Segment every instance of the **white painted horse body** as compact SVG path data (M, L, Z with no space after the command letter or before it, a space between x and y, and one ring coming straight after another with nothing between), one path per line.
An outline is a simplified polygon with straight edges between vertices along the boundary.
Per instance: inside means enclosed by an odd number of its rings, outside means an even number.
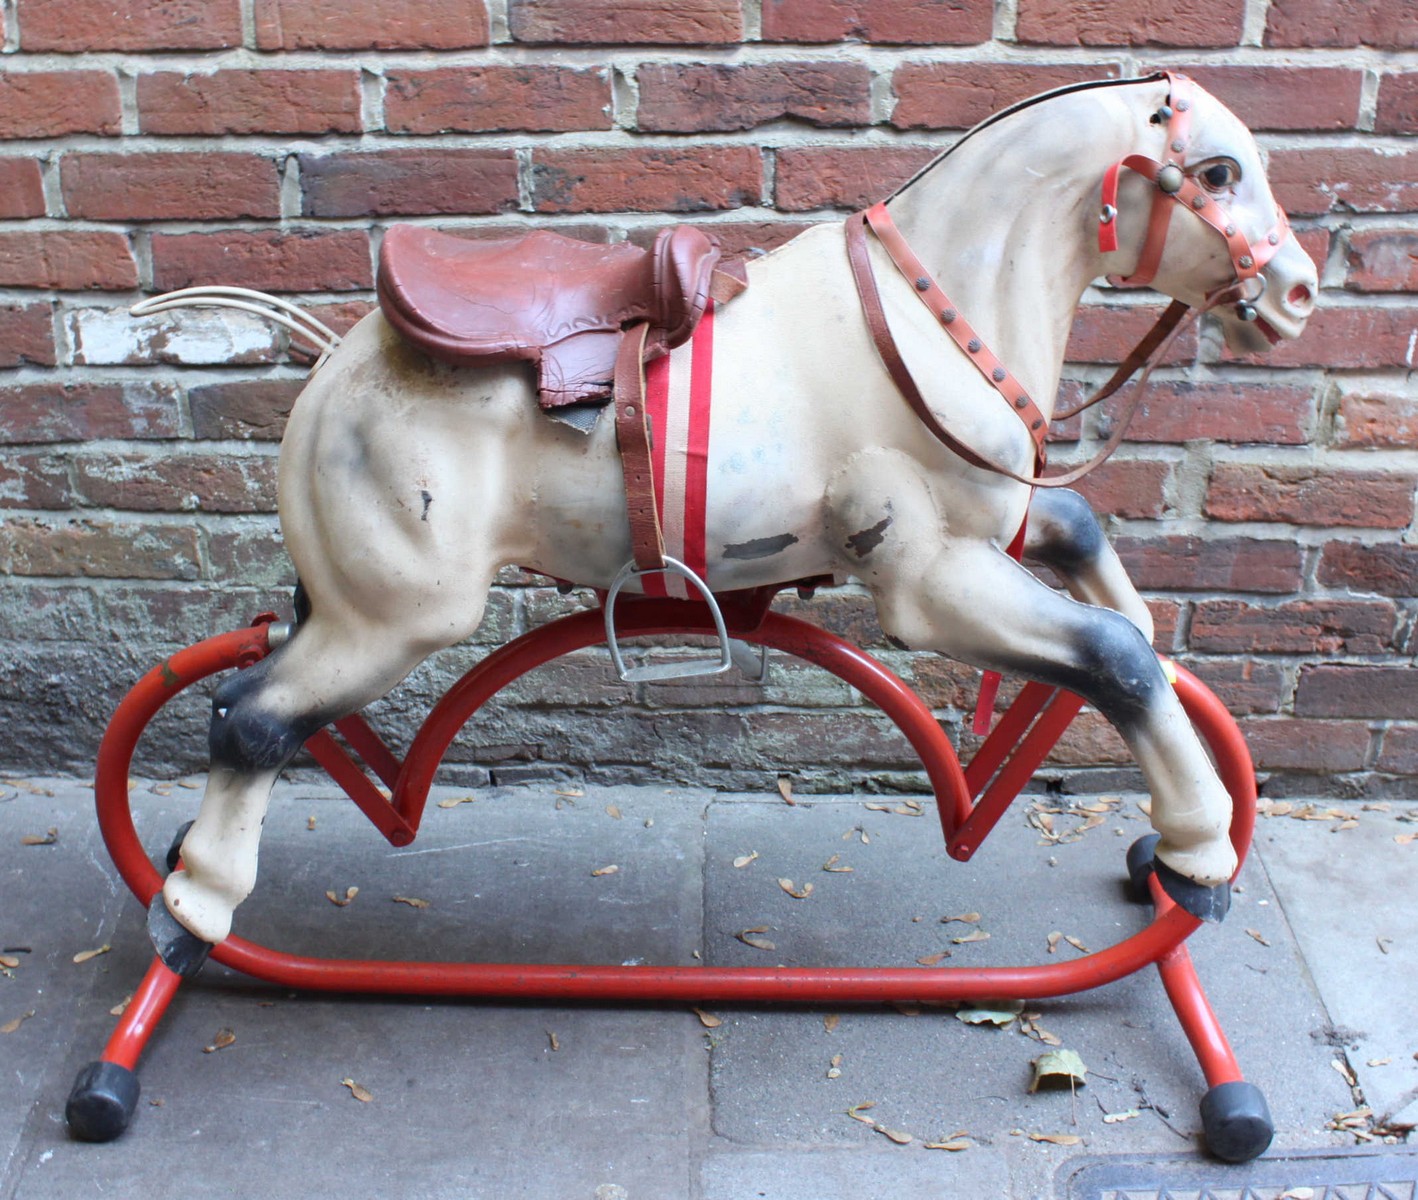
M840 223L818 226L749 266L749 290L716 313L707 509L708 583L717 591L830 575L857 577L873 592L883 630L909 646L1066 686L1093 702L1125 736L1151 788L1160 862L1205 888L1225 883L1233 871L1228 799L1151 652L1149 614L1077 495L1030 488L967 464L935 440L902 399L875 352L852 281ZM475 632L495 572L510 563L603 589L632 555L622 474L609 415L587 436L542 415L531 372L519 365L471 369L440 366L407 346L377 312L362 321L312 379L292 412L279 466L284 540L311 602L311 614L278 652L219 689L213 712L213 768L201 810L163 895L185 929L212 944L227 936L233 911L254 884L260 824L275 775L312 730L383 695L428 655ZM1069 92L1020 110L967 139L889 202L897 227L984 339L1050 416L1076 304L1094 278L1131 272L1140 254L1153 184L1127 175L1118 202L1119 251L1097 249L1099 182L1106 167L1134 150L1160 157L1166 128L1148 119L1166 98L1167 83L1155 79ZM962 441L1020 474L1031 473L1034 447L1022 422L968 363L873 241L871 251L890 325L933 411ZM1218 190L1247 238L1258 241L1274 224L1276 211L1252 137L1220 103L1198 90L1188 171L1231 162L1241 177ZM1155 287L1193 304L1232 279L1232 265L1215 231L1177 211ZM1267 266L1260 316L1277 336L1298 336L1318 291L1314 267L1291 239ZM1063 577L1073 600L1047 588L1002 551L1029 512L1027 547ZM1217 309L1232 346L1257 349L1255 328ZM765 552L724 556L748 543Z

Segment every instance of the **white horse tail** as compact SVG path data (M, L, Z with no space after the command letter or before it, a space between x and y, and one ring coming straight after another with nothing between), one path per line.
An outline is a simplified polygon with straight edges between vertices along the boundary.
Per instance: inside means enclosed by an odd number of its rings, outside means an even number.
M320 356L312 368L312 374L340 344L341 338L337 333L300 307L284 299L252 289L228 286L201 286L181 289L142 300L130 308L130 315L141 317L185 307L224 307L249 312L282 326L313 348Z

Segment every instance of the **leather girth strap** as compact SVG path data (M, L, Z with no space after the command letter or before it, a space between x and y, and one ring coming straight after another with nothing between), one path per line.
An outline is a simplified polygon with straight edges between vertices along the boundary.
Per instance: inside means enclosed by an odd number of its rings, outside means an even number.
M645 377L643 357L649 324L639 323L622 334L614 372L614 399L616 431L623 471L634 562L639 571L653 570L664 566L664 542L657 509L653 475L651 434L645 401Z
M1144 364L1145 373L1104 447L1091 461L1055 476L1039 476L1045 459L1043 439L1048 429L1027 394L961 318L958 311L910 251L882 204L866 212L855 214L846 221L847 250L857 292L876 350L897 388L927 429L947 448L972 465L1031 486L1064 487L1076 482L1106 460L1120 443L1145 391L1146 379L1180 333L1189 308L1181 302L1173 302L1142 341L1093 397L1061 416L1071 416L1109 397ZM904 360L887 323L870 259L865 234L869 226L878 236L900 272L911 282L913 289L981 373L1024 422L1036 447L1035 474L1024 476L974 450L945 427L930 409Z

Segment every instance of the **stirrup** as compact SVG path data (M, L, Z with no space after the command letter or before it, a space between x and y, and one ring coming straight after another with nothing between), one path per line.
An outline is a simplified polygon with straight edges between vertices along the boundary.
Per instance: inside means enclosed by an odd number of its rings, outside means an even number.
M604 609L607 643L617 675L624 682L659 681L696 676L716 675L728 671L733 664L731 644L720 607L707 585L695 572L678 560L663 556L664 566L641 569L631 559L618 573L607 594ZM621 653L614 622L614 609L617 596L628 580L656 574L661 575L671 574L680 576L697 589L712 615L719 646L719 658L685 660L627 668Z

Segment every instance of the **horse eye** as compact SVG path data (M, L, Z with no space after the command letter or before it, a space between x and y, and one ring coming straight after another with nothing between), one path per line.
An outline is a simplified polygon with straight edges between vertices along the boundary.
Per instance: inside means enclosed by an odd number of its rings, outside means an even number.
M1239 180L1239 170L1231 163L1216 163L1206 168L1201 174L1201 179L1204 185L1211 190L1219 191L1232 186Z

